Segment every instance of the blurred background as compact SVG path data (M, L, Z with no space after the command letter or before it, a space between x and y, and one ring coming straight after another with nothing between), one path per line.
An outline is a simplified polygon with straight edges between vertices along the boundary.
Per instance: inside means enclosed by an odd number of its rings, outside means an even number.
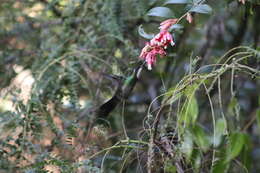
M260 137L260 82L259 78L260 60L259 45L260 21L260 2L256 0L210 0L206 1L190 0L169 1L164 0L0 0L0 173L24 172L28 173L49 172L57 173L64 172L170 172L251 172L256 173L260 171ZM168 48L166 57L158 58L156 66L150 71L143 69L139 80L127 99L118 103L117 107L100 123L95 123L93 109L100 106L116 94L118 80L123 80L129 76L140 62L139 54L148 39L159 32L158 27L160 23L168 18L179 18L198 3L207 3L212 9L208 12L191 11L193 22L189 23L184 19L171 30L176 44ZM208 64L217 64L230 58L237 59L249 54L248 58L244 58L237 69L233 67L215 76L215 67ZM185 90L185 99L179 99L174 91L184 79L185 87L193 86L192 94ZM199 75L214 75L196 86L192 76L198 69ZM178 123L177 116L182 113L182 109L194 119L190 124L185 122ZM236 49L226 56L220 59L228 50L239 46L248 46ZM115 79L106 78L106 75L113 75ZM164 7L159 10L152 10L157 7ZM157 140L151 142L152 137Z

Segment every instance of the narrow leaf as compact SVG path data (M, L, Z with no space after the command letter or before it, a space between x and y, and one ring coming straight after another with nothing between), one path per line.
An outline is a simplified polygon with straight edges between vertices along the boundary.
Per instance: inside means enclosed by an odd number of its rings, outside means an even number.
M192 122L193 123L195 123L196 120L198 115L198 106L197 101L195 97L196 96L193 96L190 101L190 104L188 106L188 112L190 115Z
M198 105L195 97L194 95L192 96L187 96L187 99L182 108L182 109L179 119L179 123L182 123L183 122L188 125L193 124L194 124L197 118L198 114Z
M191 3L191 1L189 0L167 0L164 4L164 5L171 4L184 4Z
M174 18L174 14L171 9L170 9L166 7L155 7L148 11L147 15L150 16L154 16L168 18Z
M149 34L145 32L141 24L138 28L138 31L139 35L143 37L144 38L148 39L152 39L154 36L154 34Z
M245 135L245 143L242 151L241 152L241 160L242 164L246 167L247 170L250 170L252 166L252 144L250 138L250 136L249 135Z
M198 4L200 5L196 5L192 7L189 11L190 12L200 13L207 14L212 12L212 9L209 5L205 4Z
M179 30L183 28L183 25L179 24L176 24L172 25L169 29L169 31L175 30Z
M226 135L226 123L225 119L218 119L216 125L216 132L215 141L213 138L213 143L215 147L220 145L222 140L222 137L225 133Z
M183 122L188 125L193 124L194 124L197 118L199 112L198 108L198 104L196 98L194 94L198 87L198 85L194 83L194 84L189 86L185 91L185 94L187 98L182 107L179 118L178 123L183 123Z

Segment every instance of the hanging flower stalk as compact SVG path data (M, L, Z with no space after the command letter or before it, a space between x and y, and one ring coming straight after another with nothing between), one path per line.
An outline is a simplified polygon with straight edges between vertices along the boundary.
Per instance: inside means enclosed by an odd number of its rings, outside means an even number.
M177 19L170 19L166 20L161 23L160 24L160 28L159 26L160 31L157 35L148 42L147 42L145 47L143 48L139 57L144 60L147 64L148 71L149 69L150 71L155 64L156 64L156 60L157 56L161 56L162 57L166 56L166 52L165 51L170 43L171 46L174 46L175 44L174 40L172 36L169 31L169 29L172 25L176 24L181 20L186 17L186 20L190 23L194 22L193 21L193 18L190 12L188 12L184 14L184 15Z
M151 70L153 65L155 65L157 56L161 56L162 57L166 55L165 49L167 49L167 47L170 43L171 47L175 45L172 35L168 31L170 27L178 21L178 19L168 19L161 23L159 28L160 30L160 31L155 37L150 40L150 42L147 42L145 47L142 50L140 56L141 59L145 60L147 64L148 70Z

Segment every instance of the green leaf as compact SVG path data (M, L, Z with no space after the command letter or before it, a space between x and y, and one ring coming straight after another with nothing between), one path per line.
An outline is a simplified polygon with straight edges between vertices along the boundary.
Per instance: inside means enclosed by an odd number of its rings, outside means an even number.
M221 144L222 138L223 135L226 134L226 129L227 131L226 126L226 120L224 119L218 119L216 123L216 132L215 141L213 138L213 143L215 147L219 146Z
M209 5L205 4L198 4L200 5L196 5L192 7L189 11L190 12L200 13L207 14L212 12L212 9Z
M251 157L252 149L252 144L250 138L250 136L249 135L245 135L245 143L242 151L241 152L241 160L246 169L249 170L251 169L252 165L252 155ZM245 171L247 172L249 171Z
M181 152L185 154L188 160L190 160L192 155L193 147L193 145L192 134L188 131L187 130L183 136L183 143L182 141L181 146L180 148Z
M210 143L208 137L204 131L201 127L196 125L196 126L192 128L192 131L195 143L204 151L207 151L208 147L209 149Z
M198 115L198 104L196 99L195 96L191 97L189 104L187 108L188 115L189 113L192 121L192 123L195 123L196 120Z
M148 39L152 39L154 36L154 34L149 34L145 32L141 24L138 28L138 31L139 35L143 37L144 38Z
M178 121L178 124L184 123L188 125L193 124L195 123L198 115L199 110L198 109L198 104L195 95L194 95L196 90L197 90L199 85L195 83L194 84L187 87L184 93L187 98L182 107L181 110Z
M170 97L169 95L170 98L167 97L168 100L167 101L168 104L172 104L173 103L179 99L180 99L183 93L181 92L174 92L174 90L171 94L171 96L169 93Z
M220 159L216 161L212 168L211 173L223 173L227 171L225 170L227 170L229 165L228 162L227 163L224 159Z
M174 14L171 9L170 9L166 7L155 7L148 11L147 15L150 16L154 16L168 18L174 18Z
M193 157L193 162L194 172L198 173L199 172L200 172L201 165L203 164L202 161L201 153L197 150L198 151L194 152Z
M178 122L179 124L184 123L188 125L193 124L196 120L198 115L198 111L197 102L195 98L193 97L191 97L187 99L182 107L181 112L179 118L179 122Z
M191 0L167 0L164 4L164 5L171 4L183 4L192 3Z
M169 88L167 92L166 91L163 101L164 104L166 102L168 104L172 104L176 101L182 97L183 93L184 92L179 91L179 88L176 86L172 86L174 87Z
M227 161L230 161L239 155L242 150L243 147L245 143L245 135L241 133L234 133L232 134L231 134L229 139L230 139L229 149L229 153L227 157Z
M183 28L183 25L179 24L176 24L172 25L169 29L169 31L175 30L179 30Z
M190 96L192 97L188 97L182 108L182 111L181 112L179 121L182 122L189 124L194 124L197 118L198 114L198 106L195 96Z
M230 102L228 106L228 113L232 115L238 115L239 113L240 107L238 101L235 97L232 97Z

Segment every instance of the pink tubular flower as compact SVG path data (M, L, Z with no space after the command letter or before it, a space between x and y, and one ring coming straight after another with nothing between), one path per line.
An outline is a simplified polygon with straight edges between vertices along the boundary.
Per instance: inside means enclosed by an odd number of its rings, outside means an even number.
M150 50L151 52L152 47L151 47L149 42L145 44L147 45L143 48L139 57L145 60L147 55Z
M193 19L192 15L189 13L187 13L186 20L190 23L192 23Z
M153 45L160 46L161 46L165 48L166 49L168 44L170 43L173 47L175 43L174 43L172 35L166 30L164 30L162 31L155 36L150 42L153 47Z
M165 50L162 47L158 46L151 46L150 42L149 44L148 42L147 44L142 50L141 55L140 53L140 58L144 59L145 60L147 64L148 70L151 70L153 65L156 63L156 59L157 55L165 56L166 54Z
M162 31L164 30L167 31L172 25L177 24L175 23L179 20L177 19L169 19L167 20L166 20L160 23L160 27L158 28Z
M147 64L148 70L151 70L153 65L156 63L156 59L158 55L165 56L166 54L165 49L167 48L168 44L171 44L173 47L175 44L172 36L169 32L168 29L179 20L175 19L168 19L160 24L160 28L159 26L160 31L155 37L150 40L142 50L140 55L139 57L144 60L145 60Z

